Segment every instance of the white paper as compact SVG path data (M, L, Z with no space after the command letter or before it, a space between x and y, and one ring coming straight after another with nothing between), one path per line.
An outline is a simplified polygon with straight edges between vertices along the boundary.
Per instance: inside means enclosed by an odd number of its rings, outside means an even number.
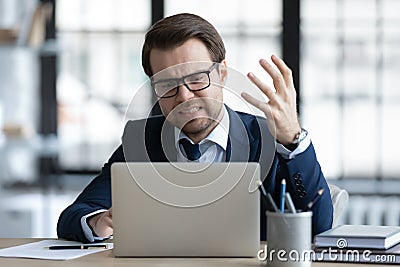
M84 256L90 254L105 251L113 248L113 243L101 243L103 244L107 244L108 248L94 249L78 249L56 250L49 250L48 247L50 246L67 245L83 245L79 242L59 240L44 240L40 241L23 245L0 249L0 257L28 258L40 259L57 260L67 260L76 258ZM91 245L90 243L85 245Z

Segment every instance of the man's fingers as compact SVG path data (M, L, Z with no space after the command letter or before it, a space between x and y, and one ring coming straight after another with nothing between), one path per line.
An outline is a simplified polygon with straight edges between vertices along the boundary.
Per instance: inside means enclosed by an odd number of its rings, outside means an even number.
M107 211L99 220L98 224L96 226L96 230L98 230L94 232L97 232L95 233L102 237L108 237L113 234L113 224L112 219L110 216L110 211Z
M102 216L101 220L101 224L102 226L100 227L109 227L113 228L112 215L112 210L111 207L106 213L105 211L104 216Z
M109 227L113 227L113 225L112 218L108 216L104 216L103 219L103 223L104 225Z
M105 228L101 229L99 233L96 233L97 235L101 237L106 238L111 237L109 236L113 235L113 228L111 227L103 227Z
M270 115L270 109L268 103L264 102L266 101L261 101L255 98L247 93L243 92L241 95L245 100L255 107L263 111L266 116Z
M113 223L114 222L111 221L107 222L107 224L105 226L106 229L112 229L113 231Z
M272 54L271 59L273 62L278 68L285 82L287 87L292 88L294 88L293 83L293 78L291 69L288 67L282 59Z
M244 99L252 105L261 110L265 115L268 123L268 127L270 131L273 136L276 136L276 128L274 120L275 120L273 116L271 108L269 104L263 101L261 101L253 97L247 93L243 92L241 95Z
M279 72L270 64L265 59L261 59L259 62L260 64L267 73L272 77L273 81L273 83L278 94L279 94L285 91L286 87L286 84L281 73Z
M111 236L112 234L113 236L113 228L111 227L107 227L109 228L104 229L103 236L101 237L107 238Z
M276 99L275 92L268 86L263 82L256 76L251 72L247 74L247 76L271 101L275 101Z

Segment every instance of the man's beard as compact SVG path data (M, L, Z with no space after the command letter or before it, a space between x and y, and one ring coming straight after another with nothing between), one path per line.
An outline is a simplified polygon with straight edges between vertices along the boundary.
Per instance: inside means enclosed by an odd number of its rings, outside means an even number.
M188 122L183 126L182 131L186 134L194 135L202 133L206 131L211 127L212 127L217 124L216 118L202 117L198 118L196 118Z

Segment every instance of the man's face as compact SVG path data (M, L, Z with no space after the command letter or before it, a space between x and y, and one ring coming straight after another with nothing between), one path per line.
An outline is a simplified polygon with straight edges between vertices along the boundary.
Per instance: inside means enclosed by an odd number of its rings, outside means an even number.
M223 96L222 87L226 78L225 60L214 68L209 52L204 44L200 40L192 38L177 48L165 50L157 49L153 49L150 54L150 63L154 74L152 82L167 81L170 79L176 79L188 77L185 81L189 88L196 88L194 84L197 78L191 78L191 74L210 71L209 75L211 83L206 89L198 91L190 91L181 81L178 85L178 91L176 95L168 98L160 98L159 103L163 114L172 124L179 128L190 137L193 141L197 142L206 137L215 127L222 117Z

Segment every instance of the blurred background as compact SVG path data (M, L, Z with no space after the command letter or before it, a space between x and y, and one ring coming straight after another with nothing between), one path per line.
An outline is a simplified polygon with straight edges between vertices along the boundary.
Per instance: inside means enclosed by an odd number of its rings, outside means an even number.
M251 70L267 79L258 64L259 58L275 54L284 58L293 71L298 95L299 110L302 126L308 130L315 146L318 159L329 182L347 190L351 196L341 223L359 224L400 225L400 161L397 156L399 150L400 88L398 84L400 69L400 11L400 1L386 0L153 0L0 0L0 221L0 237L56 237L56 221L60 213L94 177L119 143L123 128L124 114L133 94L147 80L141 66L141 49L145 33L154 22L166 16L182 12L188 12L200 15L215 25L226 43L228 65L245 74ZM143 117L154 96L149 90L138 107L134 107L134 116Z

